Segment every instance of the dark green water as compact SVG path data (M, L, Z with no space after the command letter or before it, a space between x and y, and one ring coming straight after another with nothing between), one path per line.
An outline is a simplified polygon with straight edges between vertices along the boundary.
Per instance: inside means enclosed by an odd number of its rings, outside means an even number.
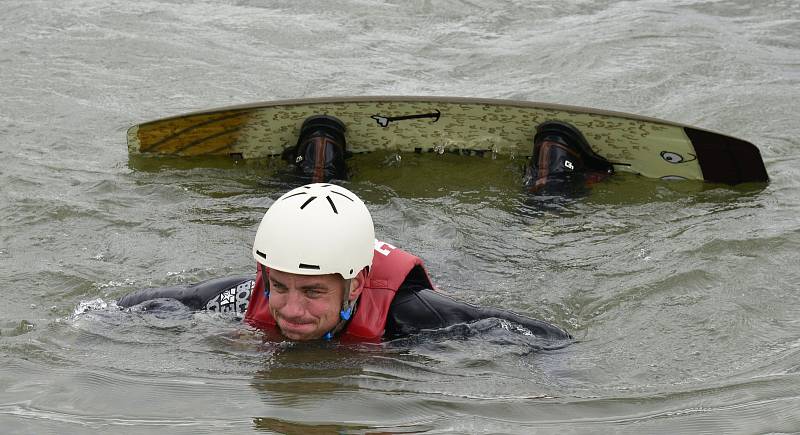
M789 1L569 2L177 2L20 2L0 2L0 288L6 300L0 307L0 432L9 434L178 433L800 433L800 242L797 104L800 81L800 7ZM533 100L625 111L683 122L739 136L760 146L772 183L731 187L690 182L660 182L622 173L585 197L568 200L533 199L520 191L521 161L448 155L357 156L350 188L364 198L374 216L379 237L423 257L442 292L476 303L510 309L565 326L578 342L561 350L534 351L534 339L490 320L439 335L375 346L269 344L228 317L178 311L159 315L115 310L112 302L131 290L254 271L250 245L263 212L288 187L267 177L279 162L129 161L124 139L126 127L145 120L215 106L296 97L369 94L449 95Z

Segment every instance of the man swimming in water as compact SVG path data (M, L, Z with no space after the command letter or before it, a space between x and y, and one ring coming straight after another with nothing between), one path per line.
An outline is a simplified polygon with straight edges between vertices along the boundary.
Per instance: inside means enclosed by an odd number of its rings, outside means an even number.
M141 290L122 297L117 304L124 308L161 298L177 299L191 308L244 313L245 322L256 328L275 331L292 340L329 340L336 337L361 341L378 341L490 318L503 319L522 326L538 337L554 341L567 341L572 338L565 330L545 322L503 310L479 307L455 300L435 290L421 259L389 244L376 240L372 218L365 204L351 191L334 184L315 183L296 188L279 197L264 215L256 234L252 252L257 264L257 276L221 278L191 286Z

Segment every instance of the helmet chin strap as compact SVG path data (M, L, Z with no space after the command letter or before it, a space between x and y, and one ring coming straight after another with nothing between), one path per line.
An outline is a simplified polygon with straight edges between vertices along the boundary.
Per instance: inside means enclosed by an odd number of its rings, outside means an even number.
M342 330L355 313L357 306L358 297L351 302L349 299L350 293L350 286L353 279L346 279L344 284L345 286L342 307L339 314L339 321L334 328L323 335L322 338L327 341L330 341L336 334Z
M269 298L270 292L267 270L266 266L262 265L264 264L259 263L259 266L261 270L262 276L262 280L264 284L264 292L266 297Z

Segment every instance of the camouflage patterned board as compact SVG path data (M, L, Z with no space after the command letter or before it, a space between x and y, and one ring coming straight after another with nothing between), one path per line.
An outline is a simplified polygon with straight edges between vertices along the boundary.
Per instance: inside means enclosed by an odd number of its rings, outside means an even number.
M580 129L595 151L613 163L617 170L637 173L651 178L704 180L733 184L750 181L767 181L768 177L758 149L751 143L731 137L670 122L627 114L575 107L515 101L435 97L351 97L281 101L217 109L148 122L128 129L128 146L130 155L205 156L215 155L249 159L280 155L284 149L295 145L303 119L315 114L333 115L345 123L348 150L356 153L383 150L402 152L443 152L467 150L501 155L530 156L536 126L544 121L557 120L569 122Z

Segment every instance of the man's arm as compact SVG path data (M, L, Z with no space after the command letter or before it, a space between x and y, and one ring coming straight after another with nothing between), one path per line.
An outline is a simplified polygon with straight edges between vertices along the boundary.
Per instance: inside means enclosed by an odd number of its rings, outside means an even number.
M520 315L509 311L491 308L484 308L456 300L448 296L424 287L411 278L401 287L390 306L385 333L385 338L392 338L405 336L416 333L422 330L434 330L457 324L469 323L488 318L504 319L520 325L531 331L537 337L553 340L565 340L573 338L567 331L549 323Z
M167 287L146 289L139 290L124 296L117 303L118 307L127 308L148 301L159 299L175 299L194 310L207 310L219 312L234 312L242 314L246 311L247 306L256 278L252 275L245 275L213 279L190 285L184 286Z

